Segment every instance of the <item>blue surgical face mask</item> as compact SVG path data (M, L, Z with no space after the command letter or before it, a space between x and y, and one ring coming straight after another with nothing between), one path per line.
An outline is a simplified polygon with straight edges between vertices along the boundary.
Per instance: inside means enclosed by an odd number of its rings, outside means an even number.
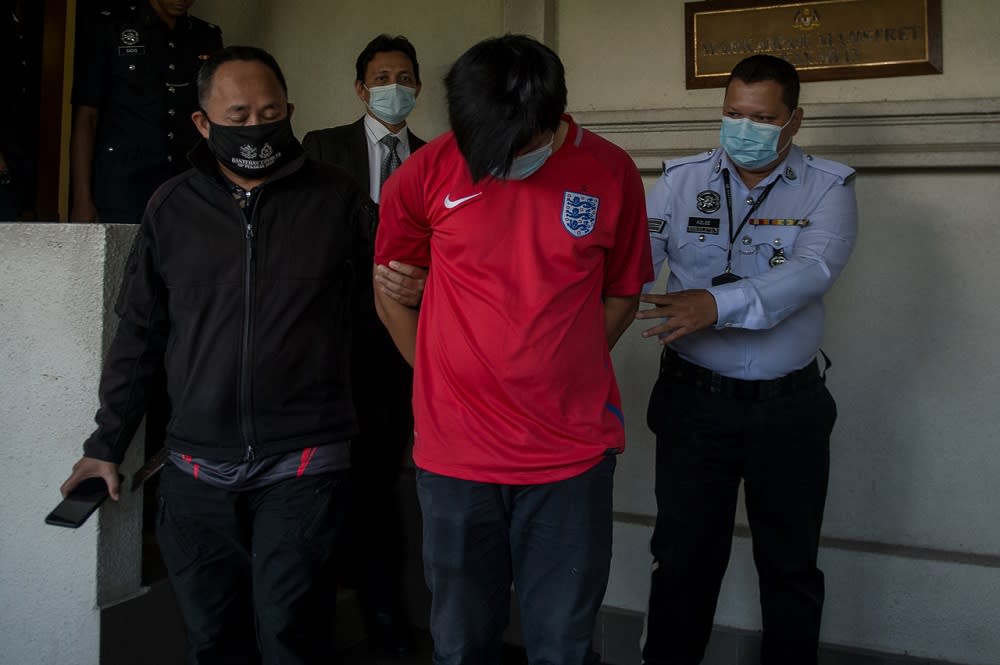
M368 107L377 118L391 125L396 125L403 122L415 106L416 89L398 83L389 85L366 88L370 93Z
M723 148L733 162L744 168L751 169L761 168L777 160L780 150L777 145L781 131L791 122L795 112L783 126L754 122L747 118L736 119L723 116L720 132L720 141Z
M500 175L494 171L493 175L497 177L509 180L521 180L525 179L540 169L545 162L553 153L553 149L554 135L553 138L546 144L530 152L514 157L510 169L506 175Z

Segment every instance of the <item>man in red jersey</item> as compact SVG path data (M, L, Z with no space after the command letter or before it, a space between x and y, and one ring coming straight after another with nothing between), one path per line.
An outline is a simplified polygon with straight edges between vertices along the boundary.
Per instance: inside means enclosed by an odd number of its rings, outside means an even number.
M378 312L404 357L414 365L415 460L424 527L424 570L432 595L431 628L438 665L498 663L512 580L518 593L529 662L570 665L599 662L591 647L593 625L607 584L611 553L613 470L625 442L620 399L609 351L633 318L642 284L652 278L642 181L631 159L618 147L582 129L567 114L564 69L556 53L529 37L507 36L477 43L454 64L445 80L451 131L414 153L384 185L376 247L376 264L403 263L430 269L420 311L404 306L377 288Z

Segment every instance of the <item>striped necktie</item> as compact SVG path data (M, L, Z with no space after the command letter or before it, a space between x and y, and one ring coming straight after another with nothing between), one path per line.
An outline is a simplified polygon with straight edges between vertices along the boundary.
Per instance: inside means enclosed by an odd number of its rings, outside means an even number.
M400 167L401 161L397 149L400 142L399 138L391 134L388 134L379 141L388 148L387 153L383 156L380 173L380 187L396 168Z

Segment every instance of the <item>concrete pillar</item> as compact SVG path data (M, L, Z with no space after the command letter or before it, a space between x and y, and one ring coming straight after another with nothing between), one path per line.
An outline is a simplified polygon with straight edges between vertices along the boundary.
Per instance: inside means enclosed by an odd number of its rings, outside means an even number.
M0 401L0 614L0 661L22 665L92 665L99 662L100 608L140 593L142 496L124 491L119 505L109 502L79 530L44 525L44 517L60 500L58 489L83 451L81 445L94 427L93 416L98 405L97 388L104 351L117 321L111 309L136 226L0 223ZM135 469L142 454L141 438L123 465L124 474Z

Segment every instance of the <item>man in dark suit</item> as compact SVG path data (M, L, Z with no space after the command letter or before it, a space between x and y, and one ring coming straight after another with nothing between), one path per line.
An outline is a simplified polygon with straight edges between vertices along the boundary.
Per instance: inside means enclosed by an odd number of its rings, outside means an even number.
M397 486L401 463L413 429L412 400L412 370L397 350L374 310L369 267L358 271L352 353L352 388L361 434L352 443L354 502L350 521L354 536L347 540L354 548L347 556L348 583L356 585L369 636L377 645L399 652L408 649L408 626L401 603L402 567L402 527ZM368 110L365 116L351 124L308 132L302 142L308 156L340 166L378 203L383 182L411 153L426 143L407 130L406 119L420 90L419 66L414 46L403 36L379 35L366 46L356 61L355 91Z
M367 108L367 114L353 123L306 133L303 143L305 150L312 157L338 165L347 170L370 195L373 201L378 203L383 179L415 150L426 143L408 130L405 119L412 109L421 87L418 64L414 47L404 36L379 35L368 44L357 59L355 91Z

